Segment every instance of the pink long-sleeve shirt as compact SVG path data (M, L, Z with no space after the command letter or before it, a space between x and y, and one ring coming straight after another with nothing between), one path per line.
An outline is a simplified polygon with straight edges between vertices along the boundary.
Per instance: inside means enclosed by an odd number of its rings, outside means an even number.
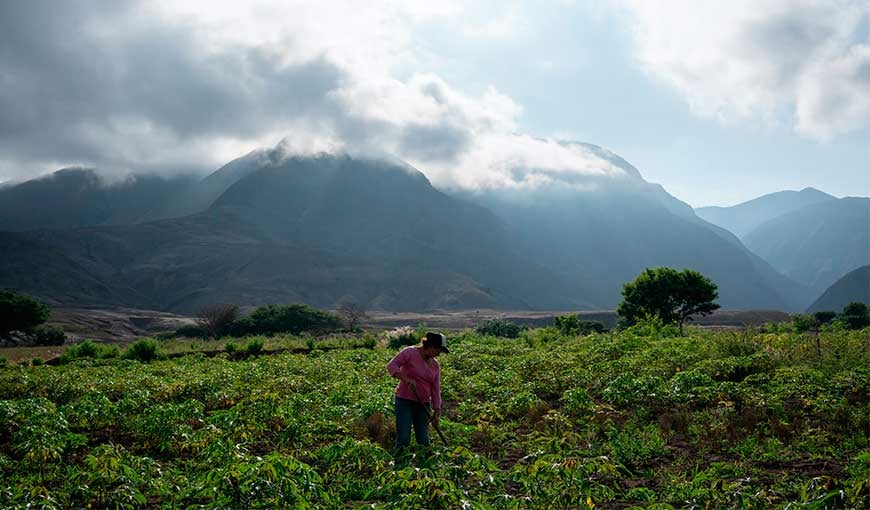
M422 354L416 346L412 346L402 349L389 363L386 368L391 376L396 377L399 372L415 381L417 392L424 403L431 402L434 409L440 409L442 404L440 382L440 365L433 357L431 365L426 363ZM406 383L400 380L396 390L396 396L403 398L416 401L417 397Z

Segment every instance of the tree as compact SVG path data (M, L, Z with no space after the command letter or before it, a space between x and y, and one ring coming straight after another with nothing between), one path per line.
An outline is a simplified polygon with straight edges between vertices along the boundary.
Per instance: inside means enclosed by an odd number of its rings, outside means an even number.
M209 337L218 338L227 334L229 330L229 326L238 318L239 312L239 306L232 304L227 304L219 303L205 306L197 312L197 324L206 331Z
M801 333L817 329L820 325L814 315L806 314L794 314L792 317L792 326L796 332Z
M812 314L819 325L823 325L830 324L837 316L836 312L830 311L819 311Z
M366 312L365 307L354 301L345 301L339 306L338 313L343 318L347 328L349 331L353 332L362 321L368 317Z
M486 320L475 327L475 332L481 335L486 335L505 338L517 338L525 328L506 319L495 318Z
M320 333L338 330L341 325L341 320L337 315L317 309L305 304L293 304L289 305L268 305L259 307L249 315L240 318L233 322L229 329L234 336L259 335L271 335L284 333L297 334L304 332Z
M0 338L8 338L11 332L18 331L29 334L39 325L46 322L50 314L49 306L31 297L11 291L0 291Z
M593 333L602 333L606 329L603 323L599 321L593 321L581 320L580 314L567 314L554 317L554 325L562 334L569 335L587 335Z
M681 333L685 320L690 320L693 315L708 315L721 306L713 302L718 298L717 285L697 271L687 269L681 272L667 266L643 270L633 281L624 284L622 290L623 301L618 306L617 313L626 323L631 324L648 315L658 316L664 323L678 323Z
M846 325L850 329L861 329L870 326L870 308L865 304L861 302L852 302L845 306L841 315L840 318Z

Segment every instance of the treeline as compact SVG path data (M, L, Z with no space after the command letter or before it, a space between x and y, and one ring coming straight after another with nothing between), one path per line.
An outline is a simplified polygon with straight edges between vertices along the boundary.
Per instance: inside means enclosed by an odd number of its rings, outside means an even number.
M205 307L198 312L197 324L181 327L176 330L175 335L182 337L205 338L240 337L259 335L293 334L298 335L303 333L320 334L343 331L345 323L339 315L303 304L278 305L274 304L259 307L249 314L240 316L240 309L237 305L227 304L216 304Z
M813 314L796 314L792 316L792 327L796 332L817 331L857 330L870 326L870 307L862 302L851 302L843 308L841 314L833 311L820 311Z

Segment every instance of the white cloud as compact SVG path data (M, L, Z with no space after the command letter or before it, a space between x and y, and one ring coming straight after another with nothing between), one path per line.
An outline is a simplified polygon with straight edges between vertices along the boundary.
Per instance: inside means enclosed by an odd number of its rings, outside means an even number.
M285 149L304 153L327 150L392 154L414 165L443 187L524 186L559 181L582 187L578 177L625 176L625 172L591 150L519 134L522 107L492 84L475 94L463 91L426 68L432 51L415 38L414 27L434 19L449 18L466 32L495 39L517 32L524 23L515 4L497 19L458 3L407 2L396 0L363 3L341 0L314 2L253 0L249 2L166 1L123 4L108 14L97 4L74 4L65 9L37 4L7 5L0 16L13 24L27 18L40 38L28 33L10 41L13 51L0 55L0 79L11 79L13 86L0 93L0 108L10 114L0 128L16 134L0 141L0 162L21 162L18 168L0 168L0 174L21 177L38 165L48 172L57 161L97 166L106 171L173 171L192 168L212 169L249 150L283 141ZM72 33L57 29L71 23L82 28Z
M802 134L822 141L870 124L870 74L867 70L867 54L870 49L870 0L734 0L729 2L690 0L625 0L624 4L634 19L634 41L637 59L646 70L684 95L693 112L728 123L747 122L765 126L789 125Z

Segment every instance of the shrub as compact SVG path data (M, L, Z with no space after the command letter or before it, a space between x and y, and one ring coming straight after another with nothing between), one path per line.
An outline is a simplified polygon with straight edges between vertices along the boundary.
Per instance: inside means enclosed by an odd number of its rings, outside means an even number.
M236 336L261 335L272 335L280 333L288 333L297 335L303 332L322 333L339 330L341 326L341 321L339 317L331 313L302 304L293 304L291 305L269 305L258 308L249 315L236 320L227 328L227 333Z
M554 325L562 334L570 336L587 335L593 333L601 333L606 331L604 324L599 321L589 321L581 320L579 314L568 314L554 317Z
M658 315L648 315L643 318L639 319L635 324L627 328L626 331L632 334L643 337L662 338L676 337L681 334L680 330L676 324L664 322Z
M794 314L792 317L792 325L795 332L801 333L818 328L819 324L814 316L809 314Z
M414 329L409 326L405 326L401 327L398 327L386 332L385 335L387 339L387 346L392 349L397 349L403 347L417 344L422 336L417 333Z
M180 327L175 330L174 337L200 338L204 339L209 337L208 330L204 326L196 324L198 325L185 325Z
M36 357L36 358L31 359L30 364L31 362L31 366L41 366L44 364L44 360L40 358Z
M225 349L226 353L230 354L234 353L238 351L239 347L236 343L232 342L227 342L225 345Z
M87 358L102 359L117 357L119 353L118 347L113 345L105 345L96 343L91 340L86 340L78 344L68 348L59 359L60 364L65 364L75 359Z
M142 339L130 345L124 352L122 358L136 360L147 363L159 359L166 359L167 355L160 349L158 343L152 339Z
M245 346L245 350L246 354L251 355L257 355L263 353L264 343L263 339L257 338L252 338Z
M504 319L489 319L478 325L475 329L476 333L482 335L486 335L505 338L517 338L525 328L525 327L516 324Z
M845 324L848 329L861 329L870 326L870 310L867 305L861 302L852 302L845 306L841 315L840 318Z
M13 331L30 332L37 326L43 323L48 319L50 312L49 307L43 303L26 295L10 291L0 291L0 337L6 337Z
M210 337L219 338L229 333L232 323L238 318L239 312L239 306L232 304L223 304L222 303L208 305L200 309L197 313L197 321L199 326L205 330L206 336Z
M66 339L66 335L61 327L43 324L35 328L33 332L33 337L35 345L42 346L52 346L63 345Z
M6 366L8 362L7 358L0 356L0 367L4 367Z
M832 311L820 311L813 314L816 321L819 325L823 325L830 324L837 317L837 313Z

